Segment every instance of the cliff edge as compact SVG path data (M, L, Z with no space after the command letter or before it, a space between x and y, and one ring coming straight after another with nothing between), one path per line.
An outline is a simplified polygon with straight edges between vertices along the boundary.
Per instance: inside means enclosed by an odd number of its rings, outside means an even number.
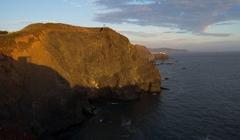
M119 99L133 99L138 97L143 92L160 93L160 74L158 70L149 59L146 58L143 52L139 50L137 46L131 44L127 38L109 28L87 28L74 26L63 24L58 24L48 23L46 24L38 23L36 24L32 24L17 32L6 34L0 36L0 53L1 53L10 57L17 61L22 60L32 64L41 65L50 68L55 71L67 81L70 85L70 87L76 89L77 92L87 94L92 97L99 97Z
M10 33L4 32L0 34L0 136L14 140L16 136L26 138L27 134L31 137L39 137L51 135L57 136L73 126L80 124L92 114L94 107L88 103L88 98L91 97L95 98L99 97L124 100L137 99L143 92L154 93L160 93L160 74L158 69L153 65L153 57L145 47L131 44L128 39L109 28L85 28L62 24L43 24L39 23L30 25L17 32Z

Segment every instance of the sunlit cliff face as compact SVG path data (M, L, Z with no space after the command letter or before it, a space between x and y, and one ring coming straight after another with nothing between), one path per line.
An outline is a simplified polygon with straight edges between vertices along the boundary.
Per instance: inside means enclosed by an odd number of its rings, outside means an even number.
M59 73L63 78L67 80L72 88L79 87L98 89L109 88L119 88L132 86L136 87L140 90L158 92L160 91L160 76L159 72L155 67L150 59L151 55L149 51L145 48L140 46L131 44L128 39L124 36L109 28L87 28L62 24L47 23L47 24L38 23L36 24L32 24L17 32L11 33L0 37L0 53L7 55L18 61L31 63L48 67Z

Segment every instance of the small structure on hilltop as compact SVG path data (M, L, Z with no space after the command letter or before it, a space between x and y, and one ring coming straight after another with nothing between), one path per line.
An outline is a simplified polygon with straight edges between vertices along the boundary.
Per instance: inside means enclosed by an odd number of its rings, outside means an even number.
M31 57L29 56L20 56L19 58L18 56L18 61L24 63L30 63L31 61Z
M8 59L7 58L5 55L1 54L0 55L0 61L4 61Z
M3 60L4 58L4 57L1 53L0 55L0 60Z
M0 35L3 35L8 34L8 31L0 31Z

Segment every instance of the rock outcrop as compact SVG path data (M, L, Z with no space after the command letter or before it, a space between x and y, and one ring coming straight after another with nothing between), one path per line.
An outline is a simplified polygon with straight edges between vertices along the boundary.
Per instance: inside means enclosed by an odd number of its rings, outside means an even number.
M149 51L139 51L138 47L131 44L127 38L109 28L86 28L73 26L62 24L51 24L53 23L43 24L39 23L30 25L20 31L0 36L0 52L16 60L24 60L30 63L47 67L52 69L69 82L71 88L75 88L79 93L87 93L93 97L99 97L121 99L133 99L138 97L141 93L146 91L149 92L160 93L160 75L158 69L156 69L148 55Z

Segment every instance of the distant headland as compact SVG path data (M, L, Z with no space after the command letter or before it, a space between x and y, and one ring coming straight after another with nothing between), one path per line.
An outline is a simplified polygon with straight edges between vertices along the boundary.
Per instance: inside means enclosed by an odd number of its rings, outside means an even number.
M166 48L147 48L153 53L161 52L169 54L170 53L185 53L190 51L185 49L180 49Z

